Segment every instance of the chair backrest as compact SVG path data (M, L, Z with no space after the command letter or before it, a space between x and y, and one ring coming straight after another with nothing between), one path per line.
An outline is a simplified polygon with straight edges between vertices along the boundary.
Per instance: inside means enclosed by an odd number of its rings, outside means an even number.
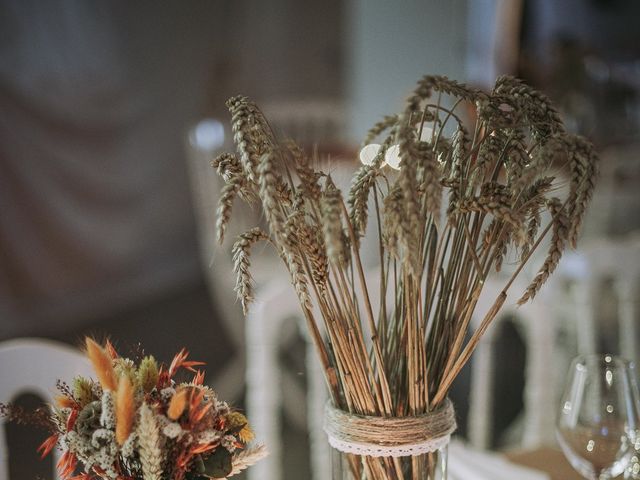
M53 401L56 379L71 381L76 375L91 376L92 372L89 362L78 350L61 343L43 339L29 338L20 338L0 343L0 402L9 403L22 393L32 393L49 402ZM0 434L0 480L8 480L8 459L9 453L5 439L4 430ZM54 471L54 478L58 478ZM57 449L53 452L58 455Z
M343 143L346 120L345 109L343 103L328 99L309 99L307 100L281 100L266 103L262 105L265 114L277 134L281 134L293 139L302 146L306 147L317 145L334 147Z
M258 290L255 303L248 314L246 328L247 370L247 409L258 437L269 446L270 456L248 471L249 480L274 480L282 478L282 446L280 408L283 403L280 386L286 373L286 367L279 364L278 350L280 346L284 321L293 317L301 319L300 307L293 289L286 278L275 278ZM548 413L536 406L552 404L553 390L547 379L548 374L546 361L553 347L553 318L546 302L539 302L516 309L515 292L495 323L516 313L524 329L528 353L526 366L527 382L524 401L526 412L524 445L538 445L548 422ZM493 351L496 326L488 330L472 359L472 374L468 424L470 443L477 448L488 448L490 444L493 408L493 374L495 369ZM319 479L330 478L331 454L322 425L322 413L327 396L323 374L312 345L307 342L307 372L308 380L307 403L308 415L307 426L311 443L310 457L313 477ZM477 307L476 324L493 302L492 292L497 295L506 282L496 278L489 282ZM374 269L367 274L371 298L379 297L378 271ZM514 285L514 292L526 289L523 280ZM307 331L301 320L301 330Z
M568 287L570 301L575 313L571 320L578 339L578 353L594 353L604 347L602 339L615 332L615 346L610 342L605 346L614 350L608 353L619 354L637 363L640 359L637 345L638 339L638 293L640 293L640 235L637 234L618 239L603 239L586 243L577 251L569 254L560 270L560 276ZM603 312L603 302L608 305L607 312ZM604 318L606 313L615 318Z
M514 285L513 292L496 320L496 324L511 315L516 317L526 345L525 383L521 446L534 447L554 441L555 420L570 361L575 355L601 352L619 354L637 363L639 359L638 338L638 294L640 290L640 237L636 235L619 239L603 239L583 243L578 251L567 251L557 270L533 302L517 308L513 304L517 293L523 291L525 285ZM491 441L492 413L495 400L493 389L496 371L494 348L496 325L492 325L481 341L472 359L472 366L469 423L469 440L477 448L489 448ZM603 302L608 306L608 321L601 316ZM480 304L476 310L479 318L489 306ZM493 290L489 281L484 290Z
M282 432L283 420L280 414L282 405L286 413L297 416L297 412L287 411L287 405L296 410L302 410L302 406L293 402L283 402L281 388L285 388L286 368L279 361L279 350L283 343L285 322L293 318L299 320L301 316L300 306L294 290L286 279L276 278L258 292L256 300L247 317L246 332L247 368L246 376L247 392L247 410L257 437L269 447L270 455L248 470L248 479L253 480L278 480L283 477L282 466ZM310 437L312 470L314 479L330 478L330 452L322 426L322 413L326 399L325 384L322 371L313 346L307 340L305 358L307 381L307 411L316 413L308 415L306 427ZM305 327L299 321L299 325L303 338L307 339ZM287 395L292 393L291 382L288 382Z
M548 301L548 291L542 291L536 301L517 308L516 301L526 288L526 281L523 277L516 280L502 309L480 341L471 359L471 379L467 425L469 441L475 448L484 449L490 448L493 442L494 415L496 370L497 370L495 350L500 323L509 319L513 321L522 335L525 346L525 379L523 397L524 412L522 428L523 434L521 441L523 447L534 446L544 442L545 433L549 426L549 414L539 407L553 403L553 388L548 380L549 370L548 360L553 353L554 320L553 311ZM505 274L487 280L474 314L473 324L476 328L509 278Z
M227 335L229 343L229 355L225 363L216 374L215 383L217 392L226 399L241 399L244 383L238 379L238 372L245 370L244 320L239 303L235 301L234 283L236 278L228 273L233 271L232 257L229 248L236 236L252 227L259 221L255 212L241 202L236 202L234 206L234 220L228 227L225 235L227 244L219 247L215 233L215 212L221 189L224 183L211 165L211 161L221 152L235 150L230 143L231 135L217 119L209 118L201 121L192 127L187 138L187 165L197 229L201 266L209 291L209 295L219 314L218 318Z

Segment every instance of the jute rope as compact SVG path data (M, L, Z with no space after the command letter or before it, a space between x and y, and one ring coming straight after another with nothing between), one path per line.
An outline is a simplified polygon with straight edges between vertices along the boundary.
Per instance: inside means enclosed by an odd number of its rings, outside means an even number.
M324 429L328 436L330 445L342 452L377 457L396 457L418 455L436 451L449 443L450 437L456 428L454 405L446 398L442 405L436 410L427 414L417 416L395 417L368 416L352 414L336 408L328 401L325 410Z

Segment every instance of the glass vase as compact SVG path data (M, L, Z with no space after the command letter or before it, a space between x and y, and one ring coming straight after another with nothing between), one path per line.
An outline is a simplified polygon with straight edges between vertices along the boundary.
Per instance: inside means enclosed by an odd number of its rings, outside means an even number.
M416 456L398 457L375 457L343 453L332 448L332 480L447 480L448 447L445 446L435 452Z

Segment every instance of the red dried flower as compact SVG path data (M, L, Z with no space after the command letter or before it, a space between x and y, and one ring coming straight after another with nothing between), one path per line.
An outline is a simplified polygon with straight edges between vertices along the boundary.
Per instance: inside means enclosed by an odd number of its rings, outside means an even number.
M57 444L59 438L59 434L54 434L50 436L38 447L37 451L41 453L41 459L45 458L52 450Z
M77 458L74 454L67 450L62 456L58 462L56 466L59 474L62 478L68 480L75 470L77 463Z

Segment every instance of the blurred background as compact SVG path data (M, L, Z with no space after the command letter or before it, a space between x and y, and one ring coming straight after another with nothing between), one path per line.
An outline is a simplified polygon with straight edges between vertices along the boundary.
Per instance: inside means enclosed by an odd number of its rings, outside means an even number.
M296 0L172 1L0 0L0 341L21 337L44 337L77 346L84 335L109 336L123 353L140 342L164 362L185 345L195 359L207 361L209 381L222 397L244 407L246 354L243 322L233 294L228 248L214 249L215 204L220 187L208 162L220 151L233 148L224 100L235 94L246 94L262 106L278 132L330 158L330 167L347 179L355 167L361 137L384 114L395 112L422 74L443 74L489 90L498 74L517 75L552 96L570 129L591 138L602 156L600 184L584 234L584 244L612 245L632 239L640 226L640 30L640 3L633 0L465 0L437 1L335 0L301 2ZM478 446L501 449L519 443L518 422L526 408L527 339L517 321L505 320L492 338L492 367L495 415ZM278 350L284 371L281 432L287 447L278 459L285 478L311 478L304 398L307 382L303 340L293 320ZM615 352L621 340L617 320L622 314L614 277L605 277L593 306L597 348ZM468 368L455 387L461 436L470 437L467 420L473 372ZM28 462L14 462L11 479L51 478L48 469ZM568 359L580 348L560 322L551 333ZM588 274L588 254L576 255L566 278L584 280ZM23 428L5 428L18 445L30 445ZM632 290L625 307L637 324L637 290ZM277 273L268 268L256 273L259 285L267 285ZM254 217L247 211L242 218L250 227ZM625 263L638 266L637 256Z

